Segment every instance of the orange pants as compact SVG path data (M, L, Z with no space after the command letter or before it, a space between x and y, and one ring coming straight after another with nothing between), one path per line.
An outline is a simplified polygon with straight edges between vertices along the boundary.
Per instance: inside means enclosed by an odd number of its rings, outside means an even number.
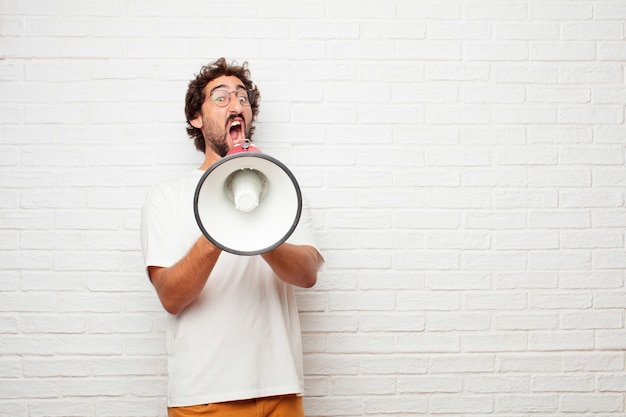
M246 400L181 407L172 407L168 408L168 417L277 417L304 417L302 401L302 397L295 395L285 395Z

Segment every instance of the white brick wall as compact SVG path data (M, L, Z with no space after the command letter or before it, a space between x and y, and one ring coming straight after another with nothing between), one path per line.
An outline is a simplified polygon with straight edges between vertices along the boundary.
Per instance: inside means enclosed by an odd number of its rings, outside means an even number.
M308 0L304 1L0 0L0 415L15 417L73 416L90 417L165 417L166 359L164 341L164 314L143 271L138 237L139 211L149 186L198 166L201 159L184 131L183 101L187 82L204 63L221 56L248 61L263 96L256 138L263 150L290 165L313 204L315 224L327 263L315 288L298 292L303 327L307 385L306 410L309 417L391 416L604 417L626 415L625 156L626 0Z

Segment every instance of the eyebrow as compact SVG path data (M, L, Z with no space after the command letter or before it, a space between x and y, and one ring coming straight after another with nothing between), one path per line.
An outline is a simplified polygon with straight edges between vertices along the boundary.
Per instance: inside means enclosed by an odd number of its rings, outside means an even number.
M222 88L227 88L227 85L223 84L213 87L210 91L210 95L211 94L216 90ZM240 84L236 86L235 90L243 89L246 90L246 86Z

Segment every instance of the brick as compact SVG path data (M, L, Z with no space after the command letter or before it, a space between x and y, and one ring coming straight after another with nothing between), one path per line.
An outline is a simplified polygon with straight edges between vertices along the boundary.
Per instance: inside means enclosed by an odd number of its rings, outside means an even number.
M598 413L604 412L609 413L622 412L624 411L623 400L623 395L619 394L584 394L576 395L571 394L562 396L562 409L566 412L579 412L583 413L587 412Z
M394 377L366 376L360 377L334 377L332 380L332 389L334 394L339 395L351 395L360 394L370 395L374 394L379 395L389 395L395 393L395 388L396 382Z
M517 394L513 394L503 395L497 398L495 408L499 412L514 412L523 411L542 413L554 413L558 410L559 404L559 397L555 394L538 394L536 393L531 395Z
M383 397L379 398L373 396L366 400L364 406L365 412L369 414L380 415L384 413L391 413L400 414L413 413L417 412L421 414L427 412L427 399L422 395L401 395L403 396L396 397L396 396L388 398Z
M429 403L429 410L435 414L441 414L448 413L453 414L465 412L483 414L488 414L494 411L493 403L487 396L475 395L455 395L451 394L447 395L438 394L432 396Z
M469 390L467 391L478 393L528 393L529 381L530 377L526 375L514 376L502 376L480 375L472 375L468 380Z

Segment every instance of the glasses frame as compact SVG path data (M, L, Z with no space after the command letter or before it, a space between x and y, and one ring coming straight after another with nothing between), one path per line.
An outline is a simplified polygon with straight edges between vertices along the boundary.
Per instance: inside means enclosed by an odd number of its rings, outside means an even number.
M225 107L229 105L231 101L231 97L233 92L238 99L240 97L238 93L245 92L246 94L247 102L243 102L239 101L242 106L249 107L253 106L254 100L254 95L253 91L247 89L241 88L236 90L230 91L225 88L217 88L213 90L205 100L205 101L209 100L213 103L219 107ZM213 98L214 94L219 91L223 91L228 93L226 101L222 102L218 102Z

